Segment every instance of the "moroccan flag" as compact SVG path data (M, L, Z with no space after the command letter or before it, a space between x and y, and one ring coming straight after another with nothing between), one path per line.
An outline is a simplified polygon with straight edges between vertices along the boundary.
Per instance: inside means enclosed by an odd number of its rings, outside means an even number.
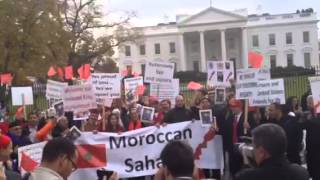
M72 80L73 76L73 70L72 66L66 66L65 69L65 79L68 80Z
M48 71L48 74L47 72L48 77L51 77L55 75L56 73L56 72L53 66L51 66Z
M249 61L249 65L253 68L261 68L263 65L263 55L260 54L255 52L249 52L248 57Z
M20 167L24 170L28 172L32 172L38 165L38 163L32 159L27 155L23 152L22 153L21 162Z
M12 75L9 73L5 73L7 74L1 74L0 77L1 84L11 84L11 83L13 79Z
M60 67L57 68L58 75L60 79L60 80L64 81L64 73L62 68Z
M77 164L78 168L101 168L106 166L107 165L106 148L105 144L79 144L81 145L77 145L77 149L79 157L78 156Z
M19 119L24 117L24 107L22 106L20 107L16 110L15 117L15 118Z
M91 74L90 69L90 67L91 69L90 64L84 64L86 65L82 65L78 70L78 72L80 79L87 79L89 78Z

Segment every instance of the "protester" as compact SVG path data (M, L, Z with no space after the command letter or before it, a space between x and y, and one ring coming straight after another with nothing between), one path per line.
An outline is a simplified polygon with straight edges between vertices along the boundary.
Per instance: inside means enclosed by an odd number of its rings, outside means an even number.
M192 120L192 114L190 110L185 107L185 101L183 96L182 95L178 95L175 100L175 108L174 108L167 113L164 118L164 122L169 124L170 123L176 123L181 122L188 121Z
M162 124L163 124L165 115L169 112L171 108L171 104L170 100L166 99L160 102L159 111L158 111L154 121L154 123L158 126Z
M69 123L66 117L65 116L61 116L63 117L58 118L57 123L53 129L52 133L52 137L54 138L59 137L64 137L69 131Z
M127 131L130 131L138 129L145 127L144 123L141 120L137 111L137 108L135 107L131 107L130 110L130 119L127 129L126 127Z
M100 126L102 126L99 123L98 119L99 115L98 111L94 109L95 110L90 110L90 114L88 119L84 124L82 130L83 131L87 132L98 131Z
M243 107L243 103L240 101L233 98L229 100L229 106L233 114L227 118L224 122L221 123L221 127L223 138L224 149L229 155L229 159L230 171L232 175L235 175L241 168L243 164L243 160L241 154L235 150L234 146L237 142L238 143L243 141L239 137L245 136L249 136L252 124L250 121L246 122L244 119Z
M251 123L252 121L252 125L251 129L253 129L258 126L267 122L265 114L265 109L263 108L252 108L252 112L251 110L248 114L248 118Z
M8 167L6 167L6 161L7 163L10 159L10 157L13 148L11 139L7 136L2 134L0 134L0 180L20 180L21 178L19 174L11 170L10 171Z
M120 133L124 131L124 129L122 125L120 124L120 120L118 115L112 113L108 118L106 124L106 132Z
M41 142L47 140L52 139L52 131L54 128L57 122L57 118L53 116L51 116L44 120L43 124L41 124L39 122L38 131L36 133L36 140L37 142Z
M73 172L78 168L76 163L78 155L76 150L76 146L69 140L65 138L56 138L49 141L45 146L43 150L42 158L40 166L34 170L29 179L30 180L60 180L67 179L70 175Z
M23 130L23 134L24 134L29 137L30 141L33 143L37 142L36 141L36 133L38 128L39 118L38 114L35 112L31 112L30 114L29 112L28 118L27 125Z
M303 123L306 130L306 152L307 150L306 158L308 170L310 175L313 180L320 180L320 173L319 169L320 161L320 139L319 141L320 133L320 117L319 115L314 108L314 104L312 95L311 95L307 97L307 103L309 111L306 115L306 116Z
M198 90L198 92L197 90L193 96L191 104L190 110L192 113L193 120L194 119L199 120L199 108L201 99L203 99L207 94L207 92L203 90Z
M165 146L160 155L160 158L162 162L163 167L159 169L155 176L154 180L174 179L175 180L184 180L193 179L193 174L195 167L194 161L193 152L192 148L188 145L182 142L183 141L177 141L175 140L170 142Z
M285 130L287 139L287 156L290 162L294 163L301 164L300 152L302 149L302 138L303 136L302 127L301 123L300 125L297 118L296 118L294 113L292 113L284 114L284 110L283 109L279 103L272 103L269 107L269 118L270 118L269 122L272 122L279 125Z
M237 174L235 180L292 180L309 180L308 172L302 167L296 164L290 164L285 155L287 142L286 138L286 134L282 128L277 125L273 124L265 124L255 128L252 132L253 137L254 157L256 162L258 166L257 168L246 169Z

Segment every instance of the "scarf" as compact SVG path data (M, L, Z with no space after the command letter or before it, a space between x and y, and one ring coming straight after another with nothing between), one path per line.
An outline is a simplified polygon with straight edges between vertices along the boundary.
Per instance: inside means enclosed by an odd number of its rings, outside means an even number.
M131 120L129 124L128 131L129 129L129 131L138 129L142 128L142 124L141 120L137 120L135 124L135 122Z

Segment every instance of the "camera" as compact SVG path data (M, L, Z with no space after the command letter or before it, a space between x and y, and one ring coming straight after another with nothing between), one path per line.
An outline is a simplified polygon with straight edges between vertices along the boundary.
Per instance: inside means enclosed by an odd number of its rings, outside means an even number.
M242 155L244 164L252 167L256 167L256 164L254 154L254 147L252 142L252 138L243 136L245 137L240 137L241 143L236 143L235 146L236 152L240 153Z
M113 172L114 171L110 171L103 169L99 169L98 168L97 173L98 180L103 180L104 177L107 177L107 180L112 176Z

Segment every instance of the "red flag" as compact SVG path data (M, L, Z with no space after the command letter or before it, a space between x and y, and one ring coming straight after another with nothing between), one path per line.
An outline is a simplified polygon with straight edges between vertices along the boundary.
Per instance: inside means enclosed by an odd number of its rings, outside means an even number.
M77 149L79 156L77 162L78 168L96 168L105 167L107 163L106 147L105 144L93 144L95 145L87 144L79 144L81 145L77 145Z
M261 68L263 64L263 56L261 54L254 52L249 52L248 57L249 61L249 65L253 68Z
M137 86L136 90L136 94L137 96L142 95L143 95L145 90L145 86L144 85L141 85Z
M53 66L52 65L49 69L48 74L47 72L48 77L51 77L55 75L56 73L56 72Z
M22 154L20 167L24 170L28 172L32 172L38 165L38 163L32 159L27 155L23 152L20 154Z
M12 75L9 73L5 73L7 74L1 74L0 79L1 84L11 84L11 83L13 79Z
M62 68L60 67L57 68L59 79L60 77L60 80L64 81L64 73Z
M90 64L84 64L86 65L82 65L78 70L78 72L80 79L88 79L90 76L91 75L90 70Z
M67 80L71 80L73 77L73 70L72 66L69 66L65 67L65 79Z
M187 88L190 90L198 90L202 88L203 86L199 83L197 83L192 81L188 83Z

